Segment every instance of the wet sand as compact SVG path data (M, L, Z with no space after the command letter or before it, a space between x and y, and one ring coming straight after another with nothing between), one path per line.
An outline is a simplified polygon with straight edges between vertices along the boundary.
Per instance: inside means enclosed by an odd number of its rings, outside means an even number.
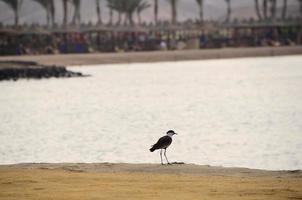
M127 63L156 62L172 61L193 60L213 59L228 58L253 57L274 56L291 55L295 55L302 54L302 46L294 46L292 47L264 47L242 48L230 48L214 49L194 50L172 51L139 52L119 53L102 53L80 54L71 54L49 55L25 56L0 56L0 61L33 61L45 65L73 66L84 65L109 64Z
M0 166L0 199L10 200L25 199L74 199L78 200L93 199L142 199L146 200L151 199L163 199L167 200L182 199L257 199L302 199L302 171L272 171L256 170L241 168L230 168L190 165L185 164L179 165L164 166L153 164L112 164L108 163L98 164L64 163L66 164L27 164Z

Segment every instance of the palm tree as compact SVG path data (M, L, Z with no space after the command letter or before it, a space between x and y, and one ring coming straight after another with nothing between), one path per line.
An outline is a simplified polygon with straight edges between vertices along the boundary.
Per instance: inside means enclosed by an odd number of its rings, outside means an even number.
M13 11L15 16L14 21L15 26L18 26L19 24L19 14L20 10L23 0L0 0L1 1L2 1L8 5Z
M130 25L134 25L133 15L135 11L136 12L137 12L140 19L140 13L147 8L150 7L149 3L148 3L143 0L107 0L107 5L110 10L118 12L119 16L119 19L118 24L120 23L121 17L123 14L125 17L125 24L129 23Z
M142 0L128 0L126 1L127 3L125 5L125 12L127 17L130 24L130 25L134 25L133 14L137 9Z
M158 23L158 0L154 0L154 20L156 26Z
M257 16L259 20L262 20L262 17L259 6L259 0L255 0L255 8Z
M140 1L140 4L137 6L136 11L137 11L138 23L140 25L142 21L141 18L141 12L147 9L151 6L148 2L144 1Z
M196 0L197 4L198 4L199 8L200 21L202 24L204 20L203 7L203 0Z
M42 6L42 7L46 12L46 16L47 26L51 25L50 24L50 20L52 24L53 27L54 25L55 9L54 5L54 1L52 0L33 0L36 2Z
M229 22L231 17L231 0L225 0L227 4L227 9L226 22Z
M81 0L73 0L72 2L74 6L74 13L72 21L72 24L78 24L76 23L80 24L81 22L81 15L80 11L81 5Z
M177 22L177 8L178 0L166 0L170 3L171 7L171 21L174 26Z
M120 24L121 20L121 9L120 9L122 2L121 0L107 0L107 6L109 9L109 24L112 25L113 21L113 12L114 10L118 12L119 14L118 19L119 17L117 24Z
M100 1L99 0L95 0L96 2L96 9L98 20L97 24L98 22L98 24L102 24L101 9L100 5Z
M113 16L113 11L116 11L118 14L118 19L117 24L120 25L122 20L122 15L124 11L125 5L127 2L123 0L107 0L107 5L110 10L109 15L110 13L109 20L109 24L112 24Z

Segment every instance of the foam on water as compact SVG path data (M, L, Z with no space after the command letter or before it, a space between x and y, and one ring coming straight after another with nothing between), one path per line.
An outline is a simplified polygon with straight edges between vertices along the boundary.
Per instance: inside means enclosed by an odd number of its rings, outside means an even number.
M159 155L148 151L149 147L169 129L173 129L180 134L175 136L172 145L168 150L169 161L175 161L202 164L270 169L302 169L302 56L288 56L284 57L232 59L141 64L108 65L96 67L79 67L71 69L93 75L86 78L36 80L22 80L15 82L0 82L0 163L41 162L106 162L159 163Z

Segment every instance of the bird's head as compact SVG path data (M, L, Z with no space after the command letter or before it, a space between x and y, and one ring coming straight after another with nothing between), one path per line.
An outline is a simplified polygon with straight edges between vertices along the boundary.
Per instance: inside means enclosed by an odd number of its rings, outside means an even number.
M167 135L171 137L176 134L177 135L177 133L176 133L172 130L169 130L167 133Z

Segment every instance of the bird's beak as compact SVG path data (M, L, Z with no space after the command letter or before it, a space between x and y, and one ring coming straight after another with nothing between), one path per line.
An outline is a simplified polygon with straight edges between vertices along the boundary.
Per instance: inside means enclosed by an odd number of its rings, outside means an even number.
M177 135L179 134L175 133L173 134Z

